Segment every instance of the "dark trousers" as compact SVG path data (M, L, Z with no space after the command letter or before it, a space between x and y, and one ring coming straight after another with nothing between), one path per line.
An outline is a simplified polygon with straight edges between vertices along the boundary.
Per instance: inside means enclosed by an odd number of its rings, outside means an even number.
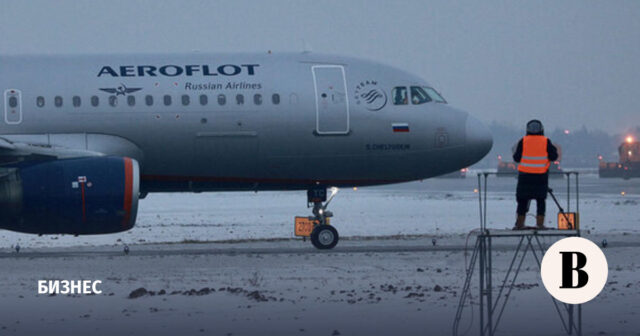
M548 186L548 174L537 174L519 173L518 178L518 182L516 191L517 209L517 215L526 215L529 209L531 200L536 200L537 206L537 215L544 216L546 208L546 201Z
M537 207L537 216L544 216L546 211L546 198L535 198L517 197L517 214L522 216L526 215L529 210L530 206L531 200L535 199Z

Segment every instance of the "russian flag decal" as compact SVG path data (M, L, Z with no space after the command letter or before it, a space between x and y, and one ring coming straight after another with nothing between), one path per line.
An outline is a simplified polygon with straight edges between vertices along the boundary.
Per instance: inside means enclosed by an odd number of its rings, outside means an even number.
M393 122L392 127L394 133L399 132L410 132L409 125L408 123L394 123Z

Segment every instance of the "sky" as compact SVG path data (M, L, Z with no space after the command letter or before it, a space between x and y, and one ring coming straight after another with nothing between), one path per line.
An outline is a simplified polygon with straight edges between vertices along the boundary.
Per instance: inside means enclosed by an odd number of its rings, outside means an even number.
M417 0L375 1L371 0L327 1L244 0L222 1L136 1L132 0L86 1L20 1L0 0L0 54L45 54L211 52L277 52L306 50L366 58L395 66L419 75L437 88L452 105L468 111L486 122L495 122L521 128L528 119L537 118L544 122L547 129L585 127L615 134L640 124L640 1L431 1Z

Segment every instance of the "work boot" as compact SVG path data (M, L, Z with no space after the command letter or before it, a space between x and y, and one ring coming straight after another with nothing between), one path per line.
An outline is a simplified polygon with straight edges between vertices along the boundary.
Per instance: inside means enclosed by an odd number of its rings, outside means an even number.
M525 229L525 222L526 216L522 215L517 215L517 217L515 225L513 229L514 230L521 230Z
M539 215L537 216L536 217L536 223L537 229L541 230L545 230L548 228L544 226L544 222L545 216L543 215Z

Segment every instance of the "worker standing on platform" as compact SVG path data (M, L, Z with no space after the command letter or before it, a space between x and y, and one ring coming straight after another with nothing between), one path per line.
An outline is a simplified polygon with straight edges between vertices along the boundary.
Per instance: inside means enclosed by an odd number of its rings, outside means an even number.
M557 149L548 138L544 136L544 129L542 123L538 120L530 120L526 126L526 135L518 143L513 156L514 161L519 163L518 168L518 180L516 193L517 207L517 217L514 230L518 230L525 229L525 219L532 199L536 200L537 209L536 224L536 229L545 229L544 221L546 206L546 199L548 188L548 172L550 163L558 159Z

